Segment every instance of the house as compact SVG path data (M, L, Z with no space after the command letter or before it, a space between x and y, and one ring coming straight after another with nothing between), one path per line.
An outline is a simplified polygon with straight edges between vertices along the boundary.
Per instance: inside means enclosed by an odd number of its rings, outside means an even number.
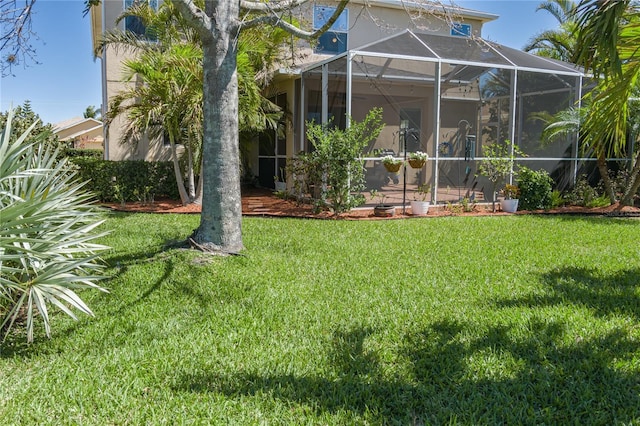
M453 201L466 197L476 199L487 195L487 182L477 175L477 159L482 157L483 147L491 143L508 141L520 147L528 156L518 162L532 168L549 170L561 186L573 180L581 163L577 135L552 145L541 144L542 123L531 120L539 112L554 113L578 102L582 95L583 73L573 65L538 57L481 39L483 23L499 18L495 15L467 9L435 7L433 3L413 3L407 13L407 3L396 0L352 0L336 22L315 44L300 46L301 55L275 70L269 92L274 102L291 113L279 131L266 132L254 141L250 155L250 167L263 187L274 187L274 176L280 175L288 158L311 148L305 136L306 125L310 121L348 127L349 119L360 120L374 107L383 107L385 127L379 137L365 152L368 187L396 194L424 183L432 185L432 201ZM154 159L164 156L162 144L139 144L133 152L117 145L118 123L113 123L105 146L105 159L137 158ZM406 169L399 175L388 174L379 162L380 151L402 158L417 150L429 153L429 162L420 170ZM102 55L104 105L123 85L119 78L121 56L108 48ZM113 27L115 19L132 0L104 2L91 10L94 40L104 29ZM307 3L296 12L296 19L306 19L319 29L335 9L335 1ZM134 21L121 24L135 30Z
M103 122L92 118L75 117L58 123L53 125L53 131L60 141L69 143L73 148L80 149L90 149L103 150L103 145L104 141L103 134Z

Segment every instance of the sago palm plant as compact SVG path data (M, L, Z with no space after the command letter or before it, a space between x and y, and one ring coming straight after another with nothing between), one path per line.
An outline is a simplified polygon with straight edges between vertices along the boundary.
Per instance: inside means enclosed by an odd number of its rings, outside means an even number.
M57 152L29 136L33 126L16 138L11 137L12 111L0 135L0 322L0 328L5 338L17 320L26 324L27 341L32 342L34 337L34 324L38 315L42 319L47 337L51 335L49 307L54 306L75 319L73 308L92 316L93 313L75 291L90 288L107 291L96 283L101 277L102 266L97 257L98 253L108 247L93 242L105 234L95 231L102 222L99 211L92 205L92 194L84 189L84 183L79 182L65 161L56 160Z

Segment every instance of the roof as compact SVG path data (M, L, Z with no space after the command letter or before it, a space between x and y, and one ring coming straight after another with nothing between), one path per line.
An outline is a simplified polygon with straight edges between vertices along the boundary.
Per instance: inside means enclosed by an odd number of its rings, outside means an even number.
M103 122L92 118L75 117L58 123L53 125L53 132L63 141L72 140L83 136L94 137L102 137Z
M92 129L94 127L101 127L103 123L99 120L92 118L74 117L54 124L53 129L54 133L58 133L62 131L81 124L88 123L93 123Z
M498 19L500 15L461 7L453 5L447 5L434 1L407 0L409 1L399 0L351 0L351 3L365 3L370 6L377 6L400 9L422 9L437 14L458 16L462 18L471 18L476 19L484 23Z
M581 70L575 65L538 56L476 37L465 37L447 36L416 32L409 30L405 31L351 51L359 53L383 54L387 57L396 57L404 59L411 59L441 61L460 63L472 65L527 69L539 71L579 74Z

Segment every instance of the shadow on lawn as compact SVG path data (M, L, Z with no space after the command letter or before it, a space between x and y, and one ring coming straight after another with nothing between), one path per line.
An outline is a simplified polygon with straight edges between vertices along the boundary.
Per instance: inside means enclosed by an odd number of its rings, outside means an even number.
M385 366L376 352L368 349L367 341L375 332L367 327L335 332L332 347L329 353L327 373L320 376L307 376L249 373L221 375L214 372L182 373L177 377L178 391L219 393L231 398L253 396L303 404L321 413L349 412L372 423L425 424L451 422L494 424L551 423L606 424L635 421L640 415L640 385L635 372L624 372L611 368L617 360L630 360L640 348L640 343L629 338L624 331L613 331L594 340L584 340L566 347L557 345L565 331L561 322L545 321L531 324L529 336L523 337L509 325L491 327L482 334L476 324L442 320L426 329L405 335L399 345L397 359Z
M640 268L630 269L613 273L608 275L595 269L589 268L566 267L543 273L540 280L552 290L542 295L534 295L520 298L508 299L495 302L495 306L502 307L523 307L557 306L571 304L587 307L599 316L605 316L613 314L619 314L633 317L636 321L640 319Z

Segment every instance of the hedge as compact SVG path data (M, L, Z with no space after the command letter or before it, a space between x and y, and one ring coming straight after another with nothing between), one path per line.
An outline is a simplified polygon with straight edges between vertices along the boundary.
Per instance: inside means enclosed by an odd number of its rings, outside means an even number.
M179 199L178 191L172 162L123 161L110 161L83 156L68 158L72 163L78 166L78 176L83 181L89 181L88 188L95 193L100 202L112 202L147 201L154 198L162 198Z

